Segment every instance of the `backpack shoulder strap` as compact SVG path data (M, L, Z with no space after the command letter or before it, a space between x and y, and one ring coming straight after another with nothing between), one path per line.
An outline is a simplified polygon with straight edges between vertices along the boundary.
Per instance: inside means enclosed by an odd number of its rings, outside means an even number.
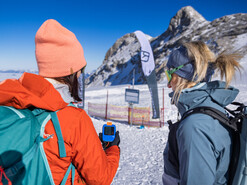
M36 116L46 113L50 117L47 119L51 119L53 125L58 139L59 156L62 157L60 158L66 157L66 152L65 148L64 141L61 129L57 115L57 113L55 112L42 109L38 108L34 108L31 110L33 115Z
M71 170L71 174L72 178L71 180L72 182L71 181L72 185L74 184L75 172L75 166L71 163L67 170L63 179L60 185L65 185L69 175L69 174Z
M57 115L57 113L55 112L50 112L51 116L51 118L56 134L58 139L59 153L59 154L61 158L66 157L66 151L64 143L64 141L61 129ZM68 103L68 106L75 107L71 102L69 105Z
M174 137L174 133L176 133L178 127L177 123L178 125L183 119L187 118L190 114L200 113L208 115L215 119L217 119L219 122L233 130L233 143L234 143L232 151L232 156L231 161L229 167L229 183L227 184L232 184L237 167L239 168L238 165L240 150L240 135L242 128L242 122L244 118L247 119L247 108L244 104L238 103L232 103L232 104L237 106L237 110L230 110L226 108L227 114L224 113L214 108L210 107L198 107L190 110L184 113L181 119L181 120L174 124L168 121L170 131L168 135L173 134L172 137L168 137L168 143L174 145L173 147L169 147L168 156L169 161L173 164L176 170L180 169L179 168L178 152L177 145L176 137ZM170 159L169 156L169 152L172 154ZM246 146L246 142L243 142L244 146ZM172 132L171 129L176 129ZM231 115L227 116L229 112ZM244 157L245 161L247 160ZM246 133L245 129L244 132Z
M51 112L51 117L55 130L58 139L59 151L60 157L66 157L66 151L63 138L61 129L58 118L56 112ZM71 181L72 185L74 184L75 174L75 167L72 162L71 162L70 166L69 166L63 179L61 183L61 185L65 185L66 182L68 178L70 171L71 173L72 178ZM77 107L73 104L71 103L67 105L69 106L74 107Z
M64 141L61 129L58 118L56 112L51 112L50 115L51 113L51 118L56 134L58 139L59 153L59 154L61 158L66 157L66 150L65 148Z
M50 116L51 116L51 120L53 124L58 140L59 154L59 155L61 158L66 157L66 151L63 137L61 129L59 122L59 120L56 112L49 112ZM61 183L61 185L65 184L69 175L69 174L71 170L72 176L72 184L74 184L75 172L75 166L71 163L68 169L67 170L65 175ZM35 109L33 112L34 114L38 114L46 110L39 109ZM73 104L68 104L68 106L76 107Z
M204 107L197 107L188 111L184 113L181 120L185 119L187 117L192 114L199 113L205 114L210 116L218 120L223 124L228 127L234 130L234 131L238 131L239 129L237 124L235 120L230 119L226 114L214 108L210 107L202 106Z
M48 112L50 114L53 125L58 139L59 155L61 158L66 157L66 151L64 143L64 141L61 129L57 115L57 111L55 112L49 111L42 109L36 108L32 110L32 113L36 116L43 113L44 112ZM76 107L71 103L66 106L69 106Z

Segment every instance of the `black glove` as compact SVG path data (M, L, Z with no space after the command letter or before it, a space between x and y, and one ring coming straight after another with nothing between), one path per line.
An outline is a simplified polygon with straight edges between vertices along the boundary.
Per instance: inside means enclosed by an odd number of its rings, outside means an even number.
M102 146L104 150L105 150L114 145L119 146L120 142L120 140L119 131L117 131L115 135L115 139L111 142L107 142L103 141L102 137L102 133L99 133L99 138L102 143Z

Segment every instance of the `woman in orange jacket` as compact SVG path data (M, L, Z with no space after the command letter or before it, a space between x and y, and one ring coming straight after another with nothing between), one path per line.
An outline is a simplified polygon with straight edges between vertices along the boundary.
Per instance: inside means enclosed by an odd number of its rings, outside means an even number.
M55 20L50 19L44 22L37 32L35 38L36 54L36 58L39 70L39 75L24 73L19 80L6 80L1 83L1 90L8 92L0 98L1 105L12 106L19 109L27 108L32 106L52 111L57 111L57 113L64 141L66 152L66 158L59 158L58 141L52 122L50 120L45 127L44 138L53 134L55 135L44 143L44 148L55 184L60 184L71 162L76 167L76 171L74 184L101 184L106 185L111 183L116 173L118 167L120 155L120 150L118 146L120 141L119 135L117 134L114 141L104 150L91 120L84 110L71 106L67 106L69 103L80 100L78 93L78 82L77 80L80 75L81 71L85 68L86 64L82 47L74 34L65 28ZM71 173L67 179L67 184L71 183Z

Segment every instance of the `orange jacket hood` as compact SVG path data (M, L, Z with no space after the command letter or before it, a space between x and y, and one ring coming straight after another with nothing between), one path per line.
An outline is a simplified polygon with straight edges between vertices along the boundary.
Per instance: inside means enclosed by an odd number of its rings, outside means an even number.
M41 76L29 73L24 73L20 79L8 79L0 83L0 105L12 106L19 109L24 109L32 106L52 111L56 111L63 108L67 106L67 103L65 103L58 91L53 87L53 85L46 80Z

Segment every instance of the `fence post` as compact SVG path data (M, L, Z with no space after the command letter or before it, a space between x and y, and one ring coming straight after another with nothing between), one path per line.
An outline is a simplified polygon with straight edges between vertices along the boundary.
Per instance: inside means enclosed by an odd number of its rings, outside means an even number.
M131 103L131 127L133 123L133 112L134 106L133 108L133 103Z
M128 124L130 124L130 105L129 103L128 110Z
M150 122L150 118L151 114L150 107L148 107L149 109L149 116L148 127L148 129L151 123Z
M128 122L132 127L133 117L133 103L129 103L128 112Z
M107 115L108 107L108 89L107 91L106 104L105 118L106 119L107 119Z
M161 121L160 119L161 125L160 123L160 128L163 124L164 127L164 87L162 90L162 98L163 102L161 103L163 103L163 107L161 108L162 116L163 117Z

